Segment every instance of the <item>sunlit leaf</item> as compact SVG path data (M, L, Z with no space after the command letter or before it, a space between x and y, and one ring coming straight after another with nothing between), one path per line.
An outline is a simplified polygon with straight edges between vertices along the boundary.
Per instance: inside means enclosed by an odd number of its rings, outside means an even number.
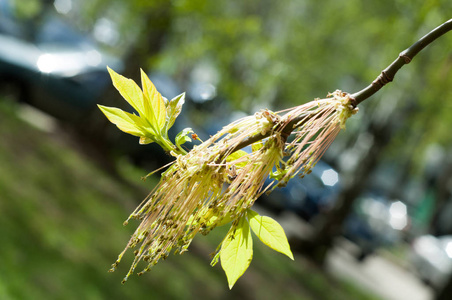
M220 255L220 252L217 252L214 257L213 257L211 262L210 264L212 267L216 265L218 263Z
M239 159L248 155L248 153L242 150L238 150L229 155L226 159L227 162L233 162ZM243 167L247 164L247 160L243 160L234 165L236 165L238 167Z
M164 128L166 120L166 110L165 103L161 94L157 90L154 85L143 70L141 68L141 75L142 85L144 97L144 109L145 117L151 124L158 133Z
M229 213L227 213L223 218L216 226L221 227L219 226L223 226L231 222L232 221L231 214ZM211 224L216 221L217 218L218 220L218 217L214 216L209 220Z
M139 117L133 114L129 113L117 108L109 107L98 105L100 109L108 119L111 122L117 126L121 130L127 133L140 137L145 136L146 132L144 128L143 120ZM152 130L149 127L148 130Z
M217 224L215 225L218 227L225 225L231 222L232 221L230 212L229 214L228 212L226 215L224 215L220 222ZM209 226L210 226L219 219L219 216L214 214L212 214L212 216L206 220L206 225ZM213 209L212 211L214 211Z
M271 218L266 216L261 216L249 209L247 211L248 214L249 224L254 233L256 234L263 243L274 250L286 255L293 260L294 258L292 253L284 231L280 224Z
M182 93L174 98L170 101L168 103L166 109L166 130L170 129L173 125L176 119L180 113L182 109L182 107L185 101L185 93Z
M145 113L143 103L143 94L141 90L137 84L132 80L125 77L117 73L108 67L107 68L109 73L111 77L114 87L118 90L121 95L141 116Z
M249 266L253 257L252 238L249 225L245 217L242 217L239 222L235 230L230 230L221 247L220 257L221 265L227 276L229 287L231 289L235 283L244 273Z
M251 145L253 153L254 152L260 150L263 146L263 145L262 141L257 141L259 142L256 142Z
M193 130L190 128L186 128L177 134L177 135L175 139L176 145L178 147L186 142L191 142L192 140L188 135L191 133L193 133Z

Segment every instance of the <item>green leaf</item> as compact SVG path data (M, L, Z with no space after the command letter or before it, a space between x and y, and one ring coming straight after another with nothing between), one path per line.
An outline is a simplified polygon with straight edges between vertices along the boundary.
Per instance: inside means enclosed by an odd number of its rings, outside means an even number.
M227 213L223 218L216 226L220 227L221 226L225 225L231 222L232 221L231 214L229 213ZM217 220L219 218L214 216L209 220L210 224L211 224Z
M249 266L251 262L253 254L252 243L252 238L249 225L244 216L239 221L237 227L231 227L230 231L223 242L221 248L220 257L221 265L227 276L229 287L231 290L235 283L244 273Z
M228 214L224 215L222 220L217 224L215 225L218 227L225 225L231 222L232 220L231 215L230 213L226 213ZM214 223L219 219L219 216L217 215L212 214L212 216L206 220L206 222L207 226L211 226Z
M176 119L180 113L182 109L182 107L185 101L185 93L183 93L177 96L167 103L166 108L166 131L170 129L173 125Z
M125 77L117 73L108 67L107 68L109 73L111 77L114 87L118 90L121 95L142 117L145 112L143 102L144 102L143 98L143 94L141 90L137 84L132 80Z
M176 145L178 147L186 142L190 142L192 141L190 137L188 136L190 133L194 133L192 129L190 128L186 128L177 134L177 135L175 139Z
M255 212L248 208L247 212L250 226L253 231L259 238L263 243L274 250L286 255L294 261L294 258L289 245L287 238L283 229L279 223L269 217L259 215Z
M116 125L119 129L125 132L139 137L146 136L145 124L141 118L133 114L128 113L122 110L117 108L109 107L98 105L99 109L102 111L109 121Z
M165 102L161 94L157 90L154 85L143 70L140 68L143 92L144 98L144 109L145 117L150 123L154 128L156 132L160 132L165 126L166 120L166 109Z
M220 252L217 252L214 257L213 257L211 262L210 264L212 267L216 265L218 262L220 254Z
M232 153L228 156L227 155L226 161L229 162L234 162L234 161L239 159L243 157L248 155L248 153L242 150L239 150ZM238 167L243 167L248 163L245 161L243 161L236 164L234 164Z
M263 145L262 141L257 141L259 142L256 142L251 145L253 153L254 152L260 150L263 146Z

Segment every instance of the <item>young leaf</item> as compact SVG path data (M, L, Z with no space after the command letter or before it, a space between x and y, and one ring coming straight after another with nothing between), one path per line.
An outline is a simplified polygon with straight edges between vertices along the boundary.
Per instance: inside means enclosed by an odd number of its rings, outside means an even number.
M230 213L226 213L228 214L224 215L222 220L215 225L218 227L228 224L232 221ZM206 219L206 222L207 226L210 226L219 219L219 216L214 214L213 213L211 217Z
M183 93L177 96L167 103L166 108L166 131L170 129L174 123L176 119L180 113L182 109L182 107L185 101L185 93Z
M223 242L221 248L220 257L221 265L227 276L229 287L231 290L235 283L243 274L249 266L251 262L253 254L252 243L252 238L249 225L245 217L242 217L239 222L236 228L231 227L230 231Z
M125 132L136 136L141 137L146 135L146 130L145 131L143 120L139 117L133 114L128 113L122 110L117 108L109 107L98 105L100 109L109 120L111 122L117 126L121 130ZM149 130L151 130L150 128L146 128Z
M259 142L256 142L251 145L253 153L254 152L260 150L263 146L263 145L262 141L257 141Z
M188 136L190 133L194 133L192 129L190 128L186 128L177 134L177 135L175 139L176 145L178 147L186 142L190 142L192 141L190 137Z
M227 162L232 162L241 158L247 155L248 155L248 153L242 150L238 150L229 155L226 159ZM245 161L243 161L236 164L237 167L243 167L248 163Z
M219 227L227 224L231 222L232 221L231 214L229 213L227 213L223 218L216 226ZM217 218L218 220L218 217L214 216L209 220L210 224L211 224L216 221Z
M143 70L140 68L144 100L144 116L150 123L154 128L156 132L160 132L164 128L166 120L166 110L165 103L161 94L157 90L154 85Z
M283 229L279 223L269 217L259 215L255 212L248 208L247 212L250 226L253 231L259 238L264 244L268 246L274 250L286 255L293 260L294 258L292 253L286 236Z
M138 86L134 81L123 76L117 73L108 67L107 68L110 75L114 86L120 93L123 98L142 116L145 114L144 108L144 103L143 94L141 90Z

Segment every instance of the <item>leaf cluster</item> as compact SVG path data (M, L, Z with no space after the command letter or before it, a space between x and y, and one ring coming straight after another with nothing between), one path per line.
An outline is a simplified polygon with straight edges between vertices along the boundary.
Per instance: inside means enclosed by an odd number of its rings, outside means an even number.
M253 256L253 247L251 231L266 245L274 250L279 252L287 256L293 260L294 258L285 234L283 229L280 224L270 217L265 216L261 216L255 211L248 209L245 214L232 225L228 233L222 243L219 255L222 267L226 274L228 280L229 288L232 288L235 283L244 273L249 266ZM212 262L212 266L216 263L217 255Z
M132 80L125 77L108 68L111 77L114 85L121 95L132 107L137 114L133 113L129 113L117 108L97 105L107 118L121 130L132 135L139 137L139 144L147 144L155 142L168 152L174 151L178 152L183 151L179 146L183 143L183 139L179 141L176 148L172 142L168 139L168 131L173 125L177 117L180 113L185 100L185 93L181 94L170 101L169 101L158 92L154 85L143 70L141 70L142 89Z

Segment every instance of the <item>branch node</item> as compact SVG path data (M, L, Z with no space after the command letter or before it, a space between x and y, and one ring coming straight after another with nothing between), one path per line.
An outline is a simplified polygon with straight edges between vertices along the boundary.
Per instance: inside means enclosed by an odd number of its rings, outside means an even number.
M392 80L401 67L406 64L409 64L411 61L419 52L438 38L444 34L452 30L452 18L431 31L420 39L408 48L400 53L396 60L381 73L372 83L365 88L353 94L355 99L355 103L358 104L360 103L374 94L379 90L386 84L392 81Z
M399 57L403 59L405 64L409 64L411 62L412 58L402 52L402 53L399 54Z
M350 100L350 104L351 104L353 108L356 108L358 104L355 98L356 97L354 97L350 94L348 94L348 96Z
M375 90L379 90L380 89L385 85L393 80L393 77L389 76L386 71L382 71L380 75L372 82L372 86L373 85Z

